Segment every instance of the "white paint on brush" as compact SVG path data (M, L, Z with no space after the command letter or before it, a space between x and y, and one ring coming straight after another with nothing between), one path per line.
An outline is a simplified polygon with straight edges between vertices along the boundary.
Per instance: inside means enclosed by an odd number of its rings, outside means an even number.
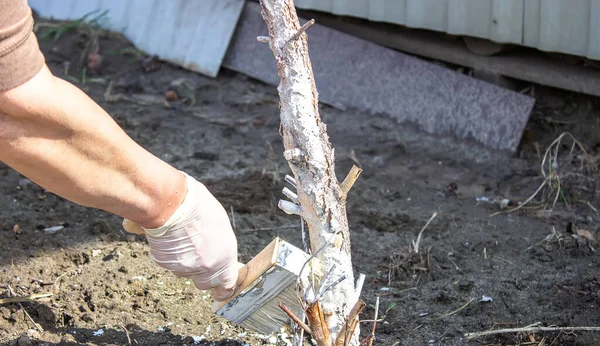
M302 311L296 290L296 283L301 271L304 278L308 277L310 270L309 266L304 264L309 260L309 255L300 249L282 240L281 241L277 254L276 263L247 289L241 293L216 312L219 315L246 328L266 334L278 331L282 325L289 321L289 317L278 306L279 302L284 303L292 311L297 314Z

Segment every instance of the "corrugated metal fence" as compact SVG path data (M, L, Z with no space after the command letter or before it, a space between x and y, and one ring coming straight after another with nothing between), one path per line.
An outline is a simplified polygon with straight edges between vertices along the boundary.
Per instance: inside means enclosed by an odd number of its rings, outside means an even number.
M489 39L496 42L523 45L546 51L565 53L600 60L600 0L294 0L298 8L316 10L341 15L353 16L371 20L404 25L410 27ZM167 60L185 57L183 61L176 61L187 67L211 75L215 75L245 0L85 0L29 0L30 5L45 16L60 19L76 19L94 10L109 9L109 28L123 33L142 49L158 55ZM160 44L162 40L176 40L174 49L169 45ZM174 37L169 36L175 31L187 34ZM206 57L207 61L194 61Z
M427 29L458 35L463 35L483 38L502 43L509 43L527 46L543 50L571 54L600 60L600 0L294 0L298 8L316 10L341 15L353 16L378 21L404 25L408 27Z
M96 16L107 10L101 24L109 29L122 33L138 47L147 52L195 71L216 77L244 5L244 0L171 0L167 1L155 0L28 0L29 5L42 16L62 20L75 20L94 11Z

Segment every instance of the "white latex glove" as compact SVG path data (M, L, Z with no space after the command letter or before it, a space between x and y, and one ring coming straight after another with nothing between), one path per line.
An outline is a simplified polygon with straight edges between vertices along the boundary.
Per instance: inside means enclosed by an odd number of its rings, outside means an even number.
M122 223L126 231L132 233L145 234L148 240L150 248L150 257L160 266L170 271L176 276L189 278L198 289L207 290L213 289L213 296L215 300L225 300L231 296L235 290L238 273L237 250L237 241L226 212L222 206L205 186L190 176L184 173L187 179L187 194L182 204L171 217L162 227L154 229L146 229L126 219Z

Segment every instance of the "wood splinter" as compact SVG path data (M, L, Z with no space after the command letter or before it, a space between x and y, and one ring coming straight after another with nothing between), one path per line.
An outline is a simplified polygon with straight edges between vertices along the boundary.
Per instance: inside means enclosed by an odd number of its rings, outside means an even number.
M311 335L315 341L318 346L332 346L332 341L329 326L325 317L321 304L322 303L318 300L313 303L309 303L306 309L307 318L310 322L312 332Z
M285 186L282 191L283 194L290 199L293 203L298 204L298 195Z
M43 293L39 294L34 294L22 297L14 297L4 298L0 299L0 305L6 304L19 303L28 302L44 298L51 297L54 295L51 293Z
M258 42L265 43L269 43L270 41L269 37L267 36L257 36L257 38L256 38Z
M353 165L350 171L340 185L341 192L346 196L356 181L359 177L363 170L355 165Z
M286 175L285 177L285 181L289 183L295 190L297 187L295 178L289 175Z
M350 342L359 322L358 316L361 312L366 306L366 303L362 300L359 299L354 306L350 312L346 321L341 331L338 335L335 342L335 346L347 346Z
M287 214L292 215L301 215L302 210L300 206L292 202L284 200L280 200L277 206Z

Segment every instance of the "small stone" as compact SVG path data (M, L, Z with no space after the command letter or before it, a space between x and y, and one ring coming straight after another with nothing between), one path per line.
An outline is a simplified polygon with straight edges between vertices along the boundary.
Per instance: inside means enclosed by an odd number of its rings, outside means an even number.
M483 302L491 302L494 300L490 297L485 295L483 295L480 301Z
M142 66L145 72L153 72L157 71L161 68L161 64L158 58L154 56L149 56L142 60Z
M37 330L33 329L29 329L27 332L27 336L34 339L38 339L40 338L40 334Z
M22 188L28 186L32 184L32 181L28 179L20 179L18 182L18 186Z
M95 321L94 317L88 313L86 313L81 316L81 320L85 321L86 322L91 323Z
M176 91L174 90L167 90L165 93L165 99L168 101L175 101L179 99L179 97Z
M103 60L103 56L97 53L92 53L87 55L87 67L91 70L99 70L102 65Z
M375 156L374 158L373 156L372 162L373 166L377 167L381 167L384 166L385 162L382 156Z
M22 335L18 340L17 345L20 346L28 346L32 345L32 341L30 337L27 335Z
M73 335L69 334L66 334L62 336L60 343L63 344L69 344L76 343L77 341Z

